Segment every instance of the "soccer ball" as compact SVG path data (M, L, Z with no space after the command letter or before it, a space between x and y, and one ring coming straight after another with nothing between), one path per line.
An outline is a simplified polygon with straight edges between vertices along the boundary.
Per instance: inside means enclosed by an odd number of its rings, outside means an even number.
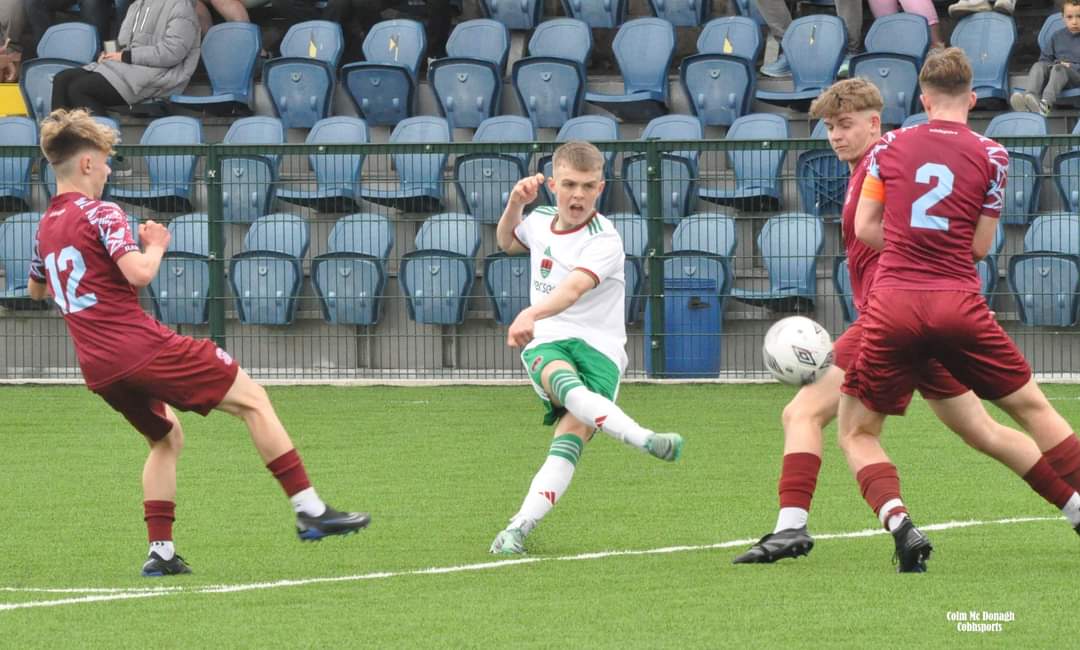
M763 347L764 362L775 378L784 383L794 385L804 385L815 382L833 362L833 347L831 337L824 327L811 319L801 316L791 316L782 319L773 324L765 335Z

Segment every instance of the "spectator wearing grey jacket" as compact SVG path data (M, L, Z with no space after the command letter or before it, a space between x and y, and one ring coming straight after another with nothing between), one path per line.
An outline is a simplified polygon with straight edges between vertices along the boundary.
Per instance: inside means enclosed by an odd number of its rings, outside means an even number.
M198 63L200 52L200 28L192 0L136 0L130 6L121 27L117 42L121 51L101 54L97 63L63 71L55 76L51 108L86 108L94 114L104 115L108 106L133 105L149 99L166 97L186 87Z

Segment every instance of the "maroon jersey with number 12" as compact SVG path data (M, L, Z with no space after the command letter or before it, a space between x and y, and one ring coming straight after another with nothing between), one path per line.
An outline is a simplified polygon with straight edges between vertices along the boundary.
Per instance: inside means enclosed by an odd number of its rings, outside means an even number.
M136 291L123 275L116 262L127 253L138 250L124 211L116 204L92 199L79 193L71 192L53 197L39 224L30 273L31 280L46 283L69 329L81 369L88 388L94 389L131 374L149 363L161 349L178 336L144 312L140 307Z

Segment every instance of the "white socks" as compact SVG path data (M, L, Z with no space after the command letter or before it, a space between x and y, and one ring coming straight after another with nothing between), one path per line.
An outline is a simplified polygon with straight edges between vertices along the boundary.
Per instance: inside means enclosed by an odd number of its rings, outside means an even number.
M295 512L305 514L309 516L317 517L323 514L326 510L326 504L319 497L313 487L309 487L289 497L291 503Z
M775 527L773 532L776 533L786 529L795 529L805 527L808 520L808 511L804 509L795 507L784 507L780 509Z
M611 401L601 395L588 390L574 372L567 370L554 371L550 379L550 384L558 399L574 417L585 424L594 426L609 435L625 443L644 451L647 440L654 432L640 426Z
M508 529L518 528L526 536L540 519L544 517L568 488L582 449L582 443L578 436L567 434L555 438L551 445L547 459L533 479L528 492L518 512L512 519Z
M156 553L162 560L167 561L171 560L175 555L175 550L173 541L154 541L150 543L148 554L152 553Z
M1069 521L1071 525L1075 526L1080 525L1080 495L1075 492L1066 504L1061 509L1061 511Z

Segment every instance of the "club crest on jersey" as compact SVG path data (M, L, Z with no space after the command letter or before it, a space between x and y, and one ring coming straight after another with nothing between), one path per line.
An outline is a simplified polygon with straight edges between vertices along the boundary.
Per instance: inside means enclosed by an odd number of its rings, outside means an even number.
M550 247L547 247L544 252L545 257L541 261L540 268L541 278L548 278L553 266L553 261L551 258L551 254Z

